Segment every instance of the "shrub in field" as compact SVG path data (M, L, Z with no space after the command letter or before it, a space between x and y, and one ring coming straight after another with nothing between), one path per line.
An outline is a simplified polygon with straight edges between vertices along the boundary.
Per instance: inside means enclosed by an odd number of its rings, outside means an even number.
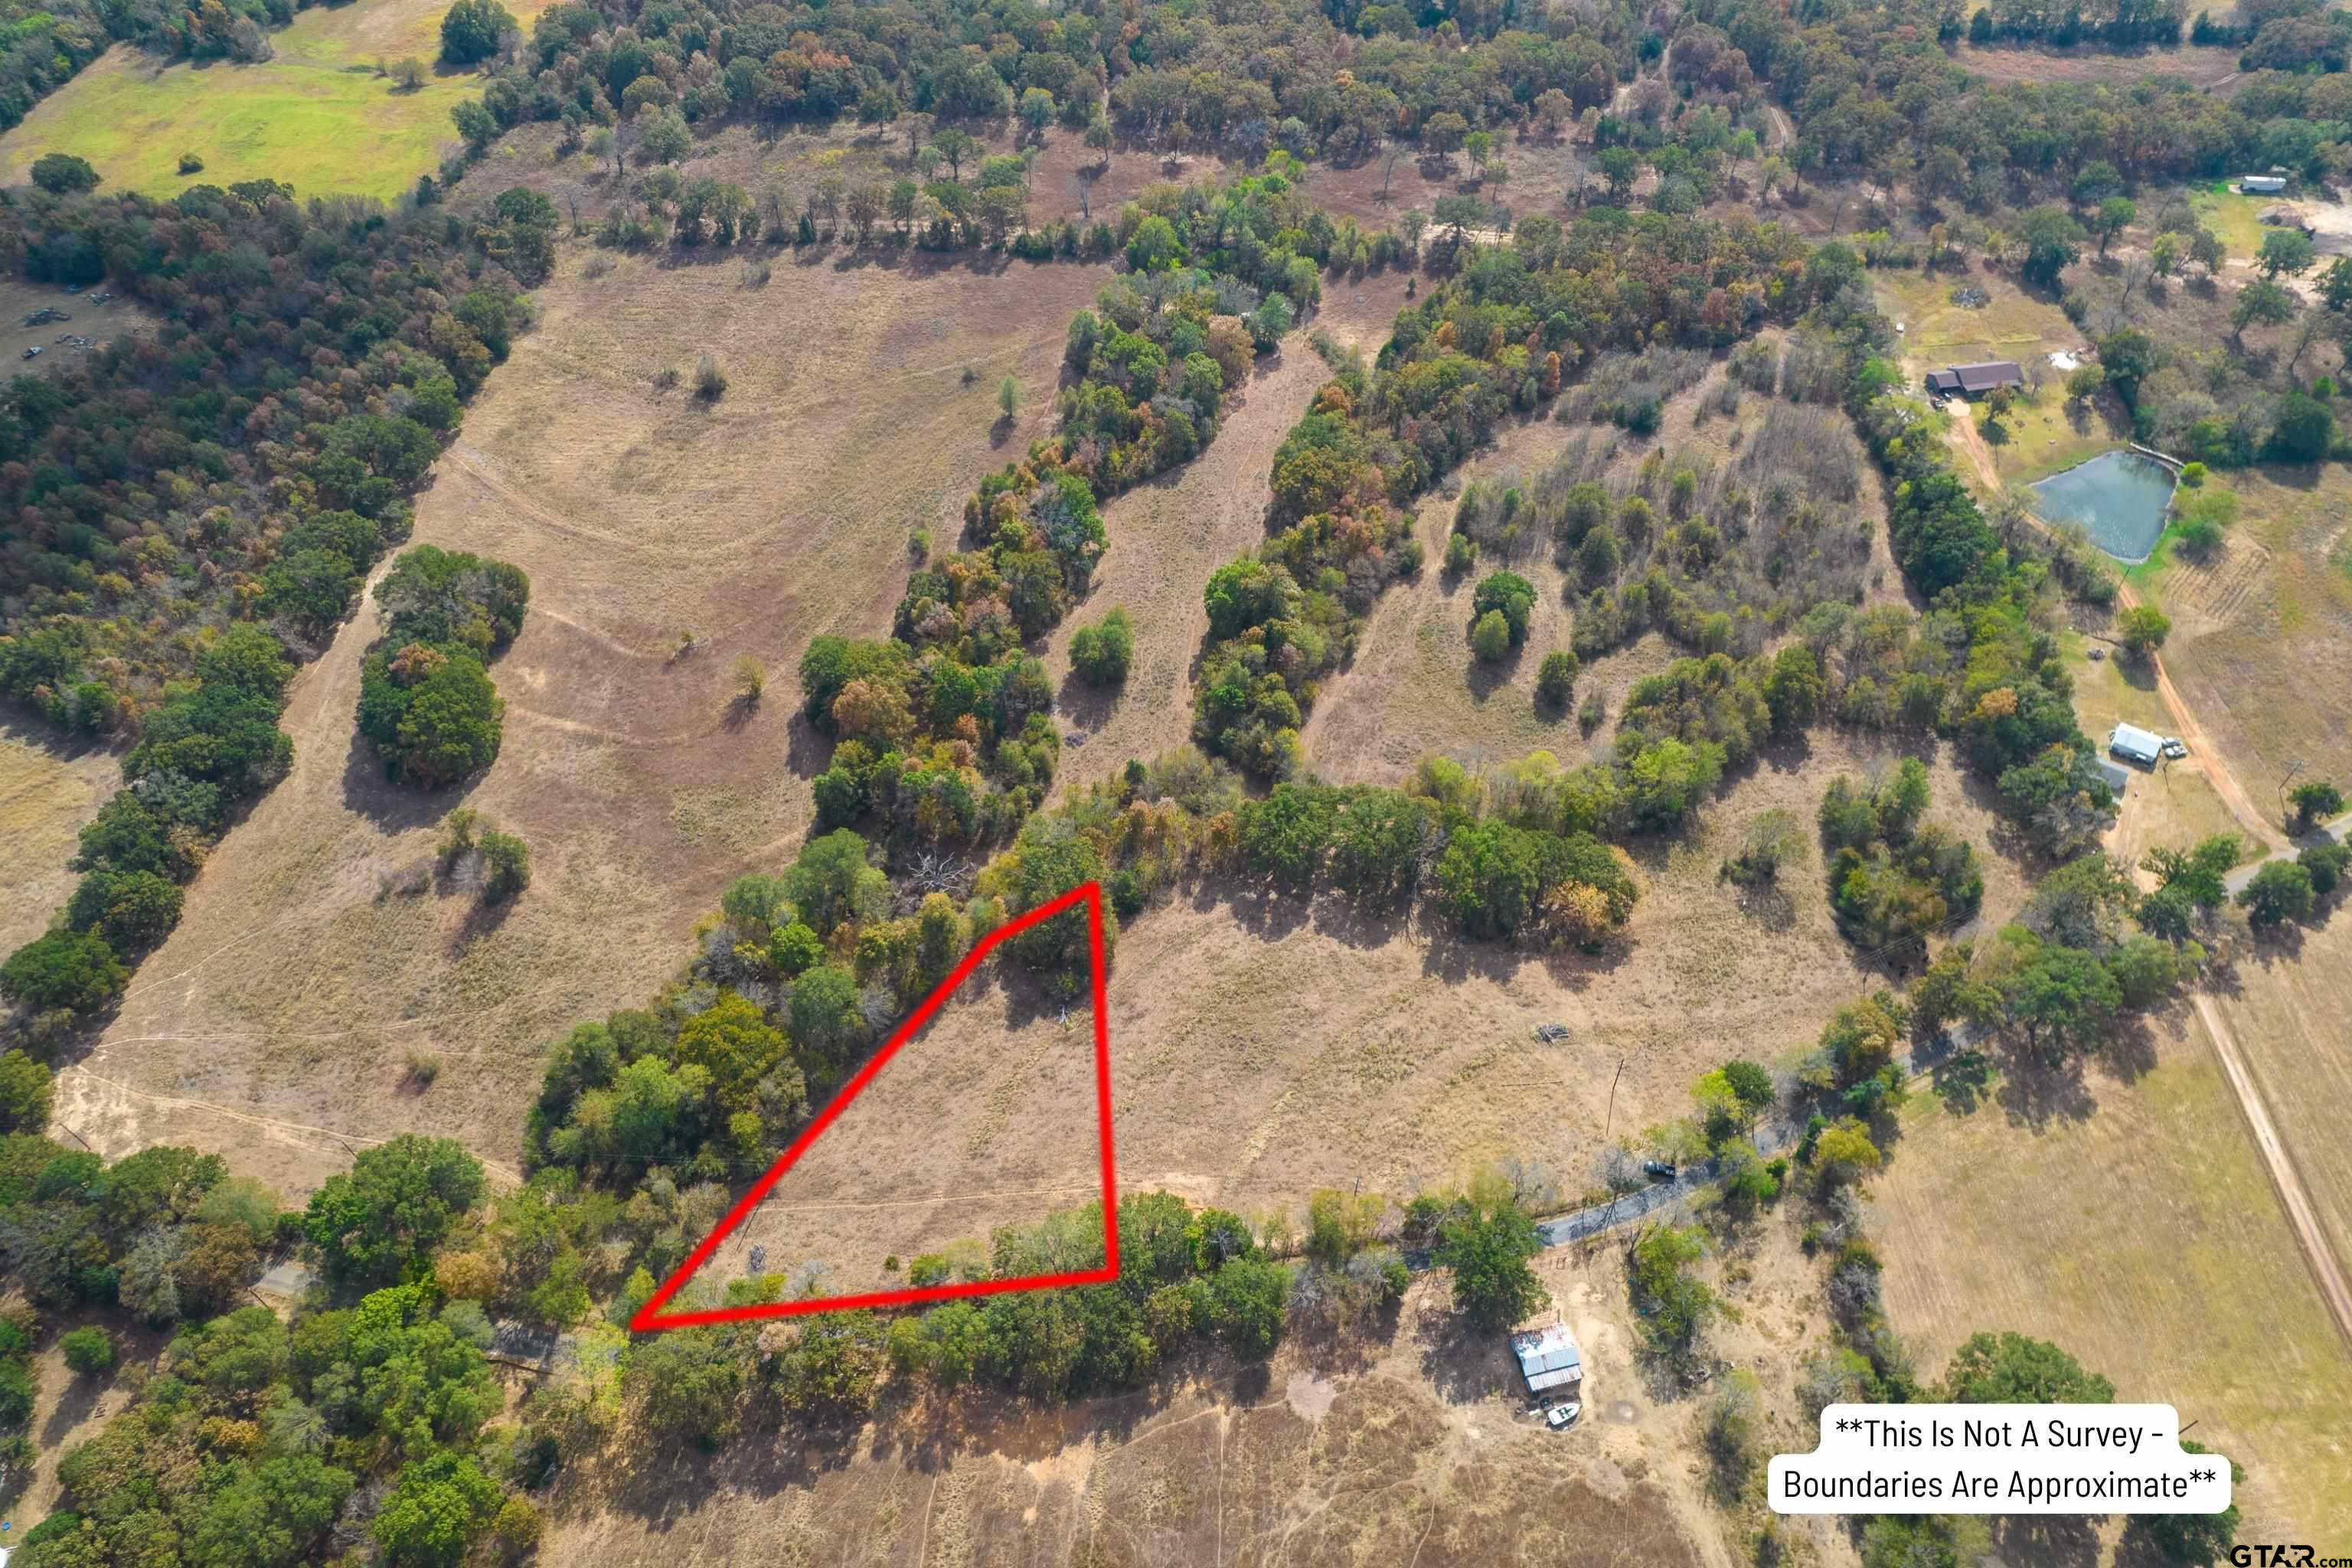
M1132 657L1134 637L1124 608L1113 607L1097 625L1081 627L1072 636L1070 649L1073 669L1084 679L1096 686L1116 685L1127 678Z

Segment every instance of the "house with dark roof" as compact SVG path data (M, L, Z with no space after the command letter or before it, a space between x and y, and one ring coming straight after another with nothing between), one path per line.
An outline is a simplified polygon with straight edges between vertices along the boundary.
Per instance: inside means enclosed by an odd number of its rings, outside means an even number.
M1982 395L2000 386L2021 386L2023 380L2021 366L2015 362L2002 361L1958 365L1930 372L1926 378L1927 390L1937 396L1959 395L1972 397Z

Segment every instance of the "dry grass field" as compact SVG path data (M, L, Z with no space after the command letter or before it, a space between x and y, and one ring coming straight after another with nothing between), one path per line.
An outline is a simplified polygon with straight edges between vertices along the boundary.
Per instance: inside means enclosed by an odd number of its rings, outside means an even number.
M363 1142L413 1129L451 1133L506 1164L547 1043L572 1022L640 1001L684 956L691 923L734 874L782 865L800 842L822 746L794 717L790 669L811 635L885 626L917 528L950 540L965 489L1047 419L1063 323L1099 280L1092 268L888 269L821 259L751 288L734 266L666 267L582 250L540 296L545 319L487 388L420 508L416 539L512 559L533 575L532 615L496 672L509 706L505 754L464 799L521 833L536 851L532 888L503 912L426 879L432 823L461 796L420 797L384 785L350 728L359 655L374 635L372 607L300 680L289 712L297 769L223 846L92 1056L65 1076L64 1104L85 1135L115 1149L169 1136L215 1148L299 1194ZM1611 1136L1683 1111L1689 1082L1727 1055L1796 1056L1832 1005L1888 978L1861 968L1832 924L1817 874L1792 875L1786 899L1745 909L1716 870L1741 822L1772 805L1810 816L1831 773L1891 768L1895 751L1825 736L1749 769L1691 841L1638 856L1649 893L1622 953L1554 963L1214 889L1145 916L1123 944L1110 994L1124 1178L1248 1208L1287 1208L1320 1184L1412 1190L1511 1153L1551 1162L1571 1193L1588 1184L1618 1058L1628 1058ZM852 1272L1066 1202L1093 1177L1085 1119L1032 1112L1087 1105L1086 1062L1057 1018L1001 991L950 1010L934 1028L940 1049L975 1072L887 1074L874 1091L876 1124L926 1132L814 1161L778 1205L965 1195L954 1205L778 1211L754 1234L789 1255ZM1268 457L1322 375L1297 341L1253 384L1200 469L1113 503L1111 552L1087 616L1123 601L1139 616L1138 688L1068 721L1098 733L1066 757L1078 778L1182 740L1206 571L1257 537ZM1336 775L1391 775L1433 746L1499 761L1455 664L1447 698L1421 717L1381 705L1381 678L1342 677L1327 709L1379 713L1373 739L1329 748ZM1397 281L1338 286L1326 324L1340 338L1376 346ZM1993 818L1940 757L1936 810L1991 847ZM711 351L733 380L715 408L653 380ZM748 652L772 670L768 700L750 713L728 702L728 669ZM1024 427L991 447L992 389L1008 371L1024 382ZM1994 852L1988 910L2015 907L2021 873ZM1601 662L1612 683L1664 658L1654 645ZM1437 574L1394 595L1408 627ZM1533 1025L1567 1023L1568 1043L1538 1048ZM438 1061L430 1089L415 1086L412 1057Z
M914 530L952 540L970 486L1045 425L1067 316L1093 295L1098 268L1013 264L1005 274L783 266L767 289L743 288L735 269L605 261L583 248L538 296L545 319L485 390L419 507L415 540L514 560L534 579L525 632L495 670L509 708L504 755L471 790L424 796L387 786L352 731L360 654L376 634L372 605L299 681L285 721L297 744L295 771L225 843L189 895L186 920L142 969L93 1057L67 1076L65 1102L118 1150L168 1135L223 1148L299 1192L349 1159L344 1141L420 1128L459 1135L493 1158L511 1151L546 1043L572 1022L642 1000L685 955L691 922L735 874L787 859L805 825L818 745L798 719L793 668L814 634L881 631L902 585ZM506 822L534 847L533 886L505 911L485 911L466 889L393 890L426 868L433 821L462 800ZM653 381L710 351L723 358L733 384L715 408ZM730 706L730 669L745 653L772 670L768 700L750 713ZM992 448L994 387L1009 373L1025 385L1022 427ZM440 1058L445 1068L428 1092L404 1088L410 1053ZM227 1106L269 1128L142 1098L134 1091Z
M1830 775L1890 768L1899 753L1817 739L1811 752L1775 755L1737 784L1688 843L1636 853L1645 891L1624 950L1601 958L1553 958L1461 944L1443 929L1359 919L1345 906L1212 887L1149 911L1124 931L1108 990L1120 1180L1257 1214L1290 1212L1318 1185L1409 1194L1456 1182L1488 1163L1517 1156L1549 1166L1570 1195L1592 1185L1603 1145L1686 1110L1691 1081L1731 1055L1785 1064L1806 1052L1832 1008L1892 978L1861 965L1835 929L1817 871L1791 871L1782 899L1743 902L1716 874L1742 822L1775 805L1810 816ZM856 1269L1081 1197L1093 1179L1085 1028L999 990L943 1014L922 1046L962 1069L883 1075L859 1103L877 1146L788 1176L778 1204L960 1194L957 1202L888 1210L810 1209L764 1219L751 1238L772 1243L772 1265L815 1258ZM1935 810L1982 846L1994 838L1990 818L1939 759ZM1987 921L2004 919L2023 896L2020 868L1998 851L1988 856ZM1548 1021L1567 1026L1567 1040L1542 1046L1532 1031ZM834 1167L862 1172L854 1187L814 1179Z
M2163 655L2168 673L2264 812L2279 821L2278 782L2299 762L2302 778L2332 778L2352 788L2352 477L2338 464L2317 470L2246 469L2219 477L2240 496L2238 519L2229 531L2226 548L2205 564L2171 554L2147 589L2175 624Z
M2347 1045L2347 1019L2352 1019L2352 917L2339 910L2325 926L2305 931L2286 943L2264 944L2240 964L2234 984L2217 988L2217 1002L2227 1027L2246 1055L2258 1089L2282 1132L2338 1258L2352 1258L2352 1046Z
M45 727L16 720L0 726L0 837L11 848L0 881L0 951L8 951L41 933L56 908L69 895L78 878L66 865L77 848L77 837L120 783L116 755L104 748L61 751Z
M2172 47L2116 50L2086 47L2064 52L2027 47L1978 47L1965 42L1953 46L1954 59L1965 70L1995 82L2089 83L2125 84L2159 76L2180 76L2205 90L2225 90L2238 73L2238 51L2225 47L2186 44Z
M524 634L495 670L509 710L501 761L469 790L424 797L386 785L352 731L360 655L377 633L372 605L300 679L286 721L298 743L295 772L224 845L191 892L186 921L143 968L96 1051L64 1076L60 1103L84 1134L115 1150L169 1137L218 1149L298 1194L348 1161L351 1146L413 1129L455 1133L492 1161L509 1163L546 1044L574 1022L641 1001L685 957L692 923L734 875L786 862L804 832L823 745L798 718L793 668L811 636L887 628L918 529L950 545L970 487L1048 426L1065 325L1105 276L1092 266L881 268L818 258L752 288L734 265L667 267L578 248L538 297L544 318L478 401L420 507L415 540L511 559L532 574L533 604ZM1097 747L1066 753L1075 777L1181 742L1189 724L1189 667L1201 636L1200 586L1213 565L1258 540L1271 454L1326 372L1302 337L1260 372L1199 469L1113 503L1111 553L1087 616L1124 601L1139 618L1139 671ZM432 824L462 799L521 833L535 850L532 888L505 911L428 879ZM1334 285L1327 330L1371 350L1394 312L1402 278ZM715 407L655 383L709 351L723 360L732 384ZM749 711L730 702L730 669L746 653L770 668L767 700ZM996 382L1013 373L1024 386L1018 429L994 431ZM971 1234L1007 1215L958 1211L943 1234ZM411 1058L439 1063L430 1089L415 1087Z
M1603 1149L1687 1110L1690 1083L1734 1055L1787 1066L1804 1055L1832 1008L1896 978L1861 963L1836 929L1817 867L1791 869L1779 896L1745 899L1717 873L1745 821L1777 806L1809 820L1830 777L1890 770L1902 752L1818 734L1810 748L1778 751L1736 782L1687 841L1635 851L1644 892L1623 949L1601 958L1531 954L1462 943L1437 921L1364 921L1344 903L1209 886L1147 912L1123 931L1108 986L1115 1121L1122 1185L1164 1188L1255 1215L1297 1215L1307 1194L1324 1185L1407 1194L1458 1183L1484 1165L1516 1157L1544 1165L1570 1197L1597 1185ZM1084 1015L1040 1009L1024 992L998 985L949 1009L875 1081L713 1264L738 1274L748 1245L765 1245L771 1268L821 1261L833 1289L884 1287L883 1263L1086 1199L1096 1190L1091 1067ZM1990 929L2022 902L2022 868L1999 848L1995 823L1950 761L1934 754L1935 814L1988 849L1985 913L1958 937ZM1566 1025L1566 1041L1537 1043L1535 1026Z
M1890 1316L1930 1369L1975 1331L2013 1330L2058 1342L2116 1384L2118 1398L2173 1402L2204 1441L2248 1467L2239 1496L2245 1540L2336 1540L2352 1530L2352 1498L2341 1484L2352 1463L2341 1414L2352 1398L2352 1363L2305 1271L2252 1142L2194 1014L2184 1008L2155 1022L2147 1058L2128 1080L2095 1068L2079 1089L2079 1113L2028 1114L2012 1108L2032 1100L2006 1082L1971 1116L1954 1115L1923 1095L1907 1116L1899 1154L1874 1187Z

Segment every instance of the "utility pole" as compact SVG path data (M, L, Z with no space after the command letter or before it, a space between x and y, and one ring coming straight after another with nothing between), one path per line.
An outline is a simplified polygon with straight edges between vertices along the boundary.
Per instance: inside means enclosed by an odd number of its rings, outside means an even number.
M1613 1124L1613 1101L1625 1060L1622 1053L1612 1080L1604 1120L1603 1145L1605 1161L1610 1130ZM1601 1226L1603 1232L1613 1225L1614 1210L1620 1196L1612 1168L1610 1173L1609 1181L1612 1192L1609 1208Z
M2291 760L2277 786L2283 823L2289 818L2286 796L2287 785L2300 771L2304 764L2301 759Z

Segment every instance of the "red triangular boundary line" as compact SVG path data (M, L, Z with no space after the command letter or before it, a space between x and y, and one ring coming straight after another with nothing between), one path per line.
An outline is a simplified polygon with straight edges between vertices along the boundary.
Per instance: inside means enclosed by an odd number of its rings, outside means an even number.
M850 1080L629 1321L631 1331L646 1332L716 1323L779 1318L867 1308L908 1306L955 1299L1112 1281L1119 1275L1117 1201L1106 1000L1101 884L1090 881L987 934ZM661 1310L793 1165L999 944L1082 903L1088 907L1095 1072L1106 1263L1100 1268L674 1313Z

